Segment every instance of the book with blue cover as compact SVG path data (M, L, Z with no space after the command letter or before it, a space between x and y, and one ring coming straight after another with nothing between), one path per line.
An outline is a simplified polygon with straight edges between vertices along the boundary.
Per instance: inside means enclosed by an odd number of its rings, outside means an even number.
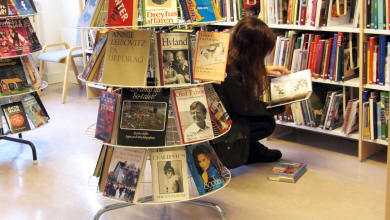
M268 177L269 180L276 181L285 182L296 183L307 170L307 165L303 163L289 162L282 161L277 164L267 173Z
M25 15L34 14L36 13L35 6L33 2L28 0L12 0L14 3L20 15Z

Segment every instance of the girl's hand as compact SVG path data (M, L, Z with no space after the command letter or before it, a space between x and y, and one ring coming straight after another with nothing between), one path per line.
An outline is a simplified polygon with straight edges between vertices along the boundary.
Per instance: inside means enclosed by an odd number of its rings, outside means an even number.
M279 77L283 75L287 75L290 74L290 71L286 68L283 66L266 66L268 76L269 75L271 75Z

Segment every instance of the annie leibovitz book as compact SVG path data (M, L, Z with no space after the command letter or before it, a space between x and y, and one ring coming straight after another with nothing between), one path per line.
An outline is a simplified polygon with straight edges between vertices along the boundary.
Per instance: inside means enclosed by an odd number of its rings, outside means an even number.
M122 92L121 109L117 137L117 145L134 146L165 146L166 130L168 111L170 92L170 88L123 88Z
M307 171L307 165L303 163L287 162L282 162L284 161L277 163L267 174L269 180L275 181L286 182L294 183L298 181L303 174Z
M206 91L206 94L208 102L208 107L210 111L211 118L218 128L221 133L225 132L229 127L229 126L232 122L231 118L230 117L217 94L214 88L211 84L205 84L204 87Z
M158 67L159 73L160 75L161 85L170 85L185 84L189 84L193 83L192 72L191 40L190 33L186 33L156 33L155 47L157 47Z
M178 17L178 8L177 1L173 0L142 0L142 13L143 25L153 25L172 24L176 24L179 22Z
M214 137L214 133L209 111L207 108L208 105L204 87L203 86L191 87L193 88L178 89L172 90L172 100L173 106L175 113L177 126L178 128L182 143L186 144L204 140L209 139Z
M194 67L194 79L206 81L215 81L220 82L224 81L226 72L226 65L230 34L223 32L218 32L198 31L196 45Z
M151 40L151 30L122 30L118 31L108 31L108 37L107 39L105 56L103 60L104 64L103 71L101 79L101 83L106 84L128 86L146 86L146 82Z
M104 187L103 196L107 197L111 199L122 201L130 203L136 203L138 200L139 190L141 186L143 178L144 170L147 159L147 150L139 148L137 149L133 148L129 148L115 147L110 161L107 178L106 178Z
M203 143L197 144L187 147L185 150L187 154L187 163L192 176L200 196L201 195L208 193L223 187L226 180L223 177L223 170L220 170L220 166L218 166L218 159L215 153L213 155L212 148L207 141Z
M6 119L9 129L12 134L18 133L26 131L31 130L24 107L21 101L17 101L19 102L15 102L3 105L1 107Z
M267 108L270 108L283 105L294 103L300 101L307 100L310 96L312 92L312 88L311 73L309 69L279 77L275 77L270 79L269 88L268 104Z
M151 163L152 174L153 198L154 202L178 201L183 200L189 200L189 194L188 175L187 171L186 150L173 150L175 151L152 152L150 157Z

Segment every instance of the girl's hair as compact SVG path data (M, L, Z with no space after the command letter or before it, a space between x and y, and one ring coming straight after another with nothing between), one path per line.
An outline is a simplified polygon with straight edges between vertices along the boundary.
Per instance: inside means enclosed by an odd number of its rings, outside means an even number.
M276 37L272 30L261 20L254 16L248 16L239 21L233 28L231 32L226 70L229 72L235 69L241 73L242 81L246 99L246 103L251 103L252 100L257 100L261 97L268 86L268 81L265 61L265 57L270 53L271 53L275 45Z

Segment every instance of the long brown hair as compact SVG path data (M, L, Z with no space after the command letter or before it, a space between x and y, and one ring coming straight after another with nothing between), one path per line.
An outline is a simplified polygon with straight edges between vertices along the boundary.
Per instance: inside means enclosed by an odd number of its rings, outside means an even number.
M226 69L228 73L234 69L238 70L241 74L244 91L248 103L252 100L258 100L261 95L263 95L268 85L267 74L265 62L265 58L274 48L276 39L275 35L271 29L261 20L253 16L245 17L236 24L231 31L228 55L228 60Z

